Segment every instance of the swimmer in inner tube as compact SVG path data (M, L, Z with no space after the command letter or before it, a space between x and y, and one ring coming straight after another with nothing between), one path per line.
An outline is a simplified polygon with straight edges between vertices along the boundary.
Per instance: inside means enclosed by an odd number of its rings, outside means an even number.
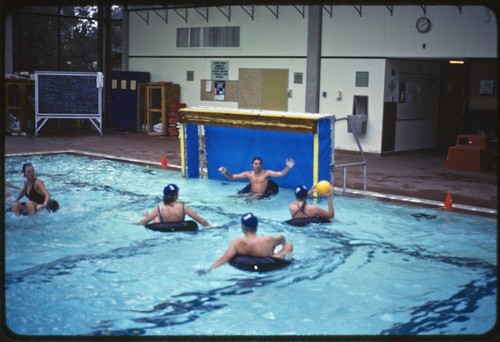
M52 200L49 192L42 181L36 177L35 171L33 165L30 163L25 163L22 168L23 175L25 176L24 186L15 200L12 204L11 211L16 214L23 214L34 215L41 210L46 209L49 211L55 211L59 208L58 201ZM28 197L28 201L24 202L20 202L18 201L25 196Z
M259 157L254 157L252 161L252 171L245 171L237 174L233 174L227 171L226 167L222 166L218 169L226 178L233 180L248 179L250 182L251 188L249 193L241 194L238 196L245 196L249 199L258 199L264 196L268 188L269 177L282 177L286 175L295 164L295 161L291 158L286 160L286 166L282 171L264 170L262 159Z
M271 257L284 259L286 257L293 251L293 245L287 242L283 234L277 237L269 236L259 236L255 233L257 232L258 218L251 213L245 213L241 219L241 227L244 237L239 237L232 240L229 245L224 255L214 262L209 270L197 270L198 275L203 275L229 261L237 255L241 255L259 257ZM277 246L282 246L279 250L275 252Z
M163 195L163 204L158 206L149 212L144 212L144 218L136 224L143 225L153 222L156 223L168 223L181 222L185 220L185 216L186 214L205 227L209 226L209 223L192 209L185 204L177 202L179 189L176 184L169 184L164 188Z
M305 185L299 185L294 190L296 199L289 204L289 209L292 219L303 218L309 218L318 217L326 219L334 218L335 215L332 197L333 187L330 187L330 191L324 195L328 201L328 210L323 209L317 205L311 205L307 203L307 199L311 194L315 192L316 185L314 185L309 191Z

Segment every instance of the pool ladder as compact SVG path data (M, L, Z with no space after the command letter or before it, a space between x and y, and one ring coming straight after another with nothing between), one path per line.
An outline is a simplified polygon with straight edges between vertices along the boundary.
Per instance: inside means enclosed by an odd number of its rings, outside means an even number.
M332 184L334 184L333 181L334 173L336 169L341 168L343 169L343 179L342 194L344 195L346 194L347 180L347 168L355 166L363 166L363 191L367 191L366 182L367 177L366 172L366 159L356 131L350 121L347 117L343 118L335 119L335 121L341 121L346 120L350 128L359 150L363 161L358 162L348 163L337 165L335 164L331 165L331 170Z

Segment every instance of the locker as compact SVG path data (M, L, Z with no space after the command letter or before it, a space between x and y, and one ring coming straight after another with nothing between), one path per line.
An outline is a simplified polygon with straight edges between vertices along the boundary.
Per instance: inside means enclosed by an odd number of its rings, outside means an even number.
M137 132L140 130L138 116L137 107L139 84L142 83L146 83L150 81L150 76L149 72L119 71L111 71L111 78L110 99L109 108L109 127L112 128L126 131Z

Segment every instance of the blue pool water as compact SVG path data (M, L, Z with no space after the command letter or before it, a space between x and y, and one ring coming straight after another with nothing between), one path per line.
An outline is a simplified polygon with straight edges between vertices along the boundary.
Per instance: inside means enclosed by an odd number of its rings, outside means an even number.
M244 183L182 178L181 173L102 159L58 154L8 157L5 162L6 178L16 185L22 185L21 165L28 160L62 208L55 214L42 213L35 217L14 216L7 212L5 220L5 286L6 324L14 333L33 336L60 335L113 335L117 336L200 335L483 335L493 328L496 320L497 280L497 223L495 219L466 215L429 208L403 206L364 198L334 197L336 216L332 223L299 228L285 225L282 221L289 218L288 203L293 200L292 190L283 189L273 198L250 203L230 197L243 187ZM283 235L295 245L293 265L285 269L262 274L240 271L226 264L203 277L195 272L211 265L225 250L230 240L241 235L239 216L250 210L260 218L259 234ZM180 198L216 227L193 233L158 233L133 224L142 218L142 213L161 202L163 185L175 182L180 188Z

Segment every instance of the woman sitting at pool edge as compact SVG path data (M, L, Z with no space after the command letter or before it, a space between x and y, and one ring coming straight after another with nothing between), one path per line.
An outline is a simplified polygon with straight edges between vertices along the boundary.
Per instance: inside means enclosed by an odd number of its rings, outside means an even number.
M335 215L332 197L333 187L331 187L329 192L324 195L328 201L328 210L325 210L317 205L311 205L307 204L307 198L315 191L316 185L314 185L309 191L304 185L300 185L295 188L295 192L296 200L289 204L289 208L292 219L301 218L308 218L319 217L323 218L328 219L334 218Z
M136 224L145 225L152 221L155 223L168 223L181 222L185 220L185 216L186 214L205 227L209 226L209 223L188 206L182 203L177 202L179 188L174 184L168 184L163 191L164 196L163 199L163 205L160 205L155 208L149 213L145 212L144 217L145 218Z

